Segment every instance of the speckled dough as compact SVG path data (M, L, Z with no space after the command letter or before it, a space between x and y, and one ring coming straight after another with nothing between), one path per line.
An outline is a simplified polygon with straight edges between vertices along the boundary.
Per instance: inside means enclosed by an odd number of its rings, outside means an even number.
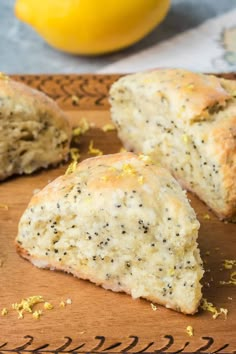
M74 171L58 178L33 197L20 221L16 244L19 253L39 267L63 270L81 278L86 279L113 291L123 291L135 298L142 297L184 313L191 314L196 312L201 298L201 289L200 280L203 274L202 264L197 243L199 224L184 192L168 171L151 163L146 156L138 157L130 152L93 158L81 162Z
M59 108L54 101L42 93L31 88L23 84L12 80L6 76L0 73L0 181L12 175L16 174L31 173L39 168L58 163L66 158L68 153L71 136L71 130L68 122L64 114Z
M236 82L218 78L213 76L194 73L178 69L167 69L129 75L118 80L112 87L110 93L111 110L112 118L118 129L119 136L127 149L137 152L141 152L151 156L153 160L160 163L172 173L184 187L198 195L221 219L236 220Z

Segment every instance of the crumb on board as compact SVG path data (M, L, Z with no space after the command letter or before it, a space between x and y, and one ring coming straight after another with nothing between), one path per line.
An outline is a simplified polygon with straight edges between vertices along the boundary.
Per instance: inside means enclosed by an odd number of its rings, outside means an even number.
M204 298L203 297L202 302L200 307L205 311L211 312L213 314L212 317L214 319L215 319L222 314L224 314L226 320L227 317L228 311L229 310L222 308L221 307L218 311L217 309L213 304L213 303L206 301L208 300Z
M207 256L211 255L210 254L210 251L206 251L205 254Z
M69 298L67 298L66 303L67 305L71 305L72 304L72 300Z
M102 128L103 131L106 132L112 131L116 130L115 126L112 124L105 124Z
M209 220L210 219L210 215L206 213L206 214L203 215L203 219L205 220Z
M157 306L152 303L150 305L153 311L156 311L157 310Z
M100 149L95 148L93 144L94 144L92 139L89 144L88 153L92 155L100 156L104 154L103 153Z
M75 95L73 95L71 96L72 104L77 105L79 104L79 97Z
M9 210L9 209L8 205L4 203L0 203L0 209Z
M66 305L65 301L61 301L59 304L60 309L61 308L64 308Z
M232 301L234 299L232 297L228 297L228 300Z
M1 311L1 315L4 316L5 316L9 313L8 312L7 308L3 308Z
M194 331L192 326L188 325L186 328L186 332L190 337L194 335Z

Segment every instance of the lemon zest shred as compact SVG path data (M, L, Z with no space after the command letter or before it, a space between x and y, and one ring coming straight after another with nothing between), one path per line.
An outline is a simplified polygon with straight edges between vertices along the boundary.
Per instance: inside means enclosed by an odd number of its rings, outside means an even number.
M69 153L70 151L70 156L72 160L72 161L76 161L78 162L81 156L80 157L80 152L78 148L70 148Z
M157 306L152 303L150 305L153 311L156 311L157 310Z
M44 309L49 310L53 309L53 305L51 303L47 302L45 302L44 305Z
M1 315L4 316L6 316L8 313L8 309L7 308L3 308L1 311Z
M93 141L92 139L89 144L88 153L92 155L100 156L104 154L103 153L100 149L94 148Z
M189 326L186 327L186 331L187 333L190 337L194 335L194 331L193 327L189 325Z
M72 161L74 162L70 163L66 171L65 170L65 175L68 175L72 173L76 170L78 163L77 161Z
M236 265L236 260L232 260L226 259L223 261L223 267L226 269L232 269L234 265L235 267Z
M59 307L64 308L66 305L67 304L63 301L61 301L59 305Z
M218 309L213 305L213 303L207 301L207 299L203 298L202 301L202 303L200 307L204 310L212 313L213 314L212 318L215 319L222 314L226 315L225 316L225 320L227 318L228 310L223 308L220 308L220 310L216 310Z
M32 317L37 320L40 319L40 318L42 314L42 310L37 310L32 313Z
M209 220L210 219L210 215L206 213L205 215L204 213L203 219L205 220Z
M90 125L86 118L82 118L79 123L78 127L73 128L72 132L72 136L75 137L79 137L77 136L83 135L90 129Z
M103 131L106 132L112 131L116 130L115 126L112 124L105 124L102 128Z
M141 153L138 157L139 159L147 163L149 163L153 164L153 161L150 156L142 154Z
M189 136L185 134L183 134L182 137L183 142L186 144L188 144L190 141Z

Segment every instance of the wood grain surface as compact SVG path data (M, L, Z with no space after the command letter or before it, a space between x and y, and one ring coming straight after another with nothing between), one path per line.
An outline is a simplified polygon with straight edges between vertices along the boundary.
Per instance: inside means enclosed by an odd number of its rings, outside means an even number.
M214 320L211 313L201 310L195 316L186 316L158 306L155 312L149 302L141 299L133 300L130 296L105 290L90 283L60 272L38 269L17 255L13 242L16 235L18 222L35 189L41 189L51 180L62 174L66 169L67 163L56 168L41 171L30 176L22 176L11 178L0 184L0 310L7 308L10 312L5 316L0 316L0 353L125 353L195 352L210 353L236 353L236 290L234 285L222 285L219 281L228 281L235 268L225 269L222 264L225 259L235 259L236 234L236 225L219 221L200 200L189 194L192 205L196 211L201 225L199 236L199 243L206 270L203 281L203 289L204 297L218 308L228 308L227 320L223 315ZM92 138L94 145L105 153L117 153L121 146L115 131L104 133L100 128L110 120L107 95L110 84L119 77L117 75L101 76L97 75L43 76L16 76L15 78L43 91L55 99L66 112L72 125L76 126L82 117L95 124L80 140L81 159L89 157L88 146ZM32 295L41 295L55 307L51 310L44 310L40 319L34 319L30 313L26 313L23 319L18 319L17 312L10 308L12 304ZM190 337L186 332L186 326L193 326L194 335ZM59 306L60 302L71 298L72 302L64 307ZM43 306L39 304L35 307L39 310ZM77 96L79 100L74 100L72 96ZM211 217L205 220L206 214Z

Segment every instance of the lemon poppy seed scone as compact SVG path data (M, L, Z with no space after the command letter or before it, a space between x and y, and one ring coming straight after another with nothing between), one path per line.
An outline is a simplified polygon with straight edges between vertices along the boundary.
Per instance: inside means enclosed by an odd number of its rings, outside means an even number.
M20 221L16 245L19 253L38 267L61 270L71 273L80 278L87 279L107 289L126 292L134 298L142 297L186 314L196 313L201 297L201 289L200 280L203 274L202 264L197 243L199 224L184 192L168 171L151 163L143 156L138 157L130 152L93 158L81 162L74 170L70 168L68 173L56 179L33 197Z
M178 69L166 69L129 75L118 80L112 87L110 93L111 110L112 118L117 127L119 136L127 149L132 151L146 154L151 156L153 160L158 162L170 170L183 186L197 195L222 219L235 220L236 214L236 82L218 78L213 76L194 73Z
M59 108L54 101L44 94L21 83L17 82L0 73L0 181L14 174L28 174L42 167L46 167L66 159L69 149L71 130L68 122L64 114Z

